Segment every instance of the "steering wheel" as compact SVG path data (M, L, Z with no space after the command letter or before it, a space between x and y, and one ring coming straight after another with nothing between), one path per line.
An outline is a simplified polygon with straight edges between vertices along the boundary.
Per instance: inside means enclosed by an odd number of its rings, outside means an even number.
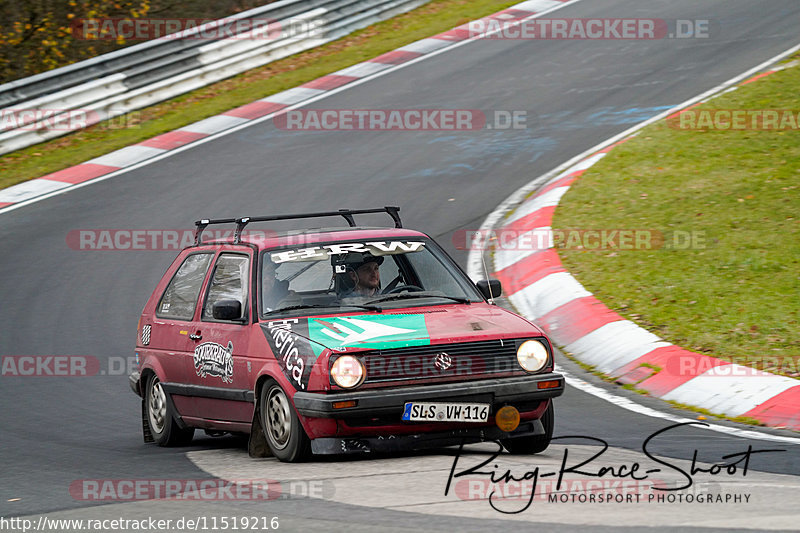
M385 294L393 294L400 293L405 291L412 292L420 292L425 290L419 286L413 285L400 285L391 289L392 290L385 291Z

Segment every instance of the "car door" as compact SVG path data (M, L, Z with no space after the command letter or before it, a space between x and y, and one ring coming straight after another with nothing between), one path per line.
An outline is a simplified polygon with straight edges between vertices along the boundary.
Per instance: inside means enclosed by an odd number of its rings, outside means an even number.
M195 345L189 337L200 294L215 254L213 250L199 250L192 252L186 252L178 257L154 292L154 301L148 305L141 318L139 351L142 357L149 353L157 362L157 373L161 382L179 384L183 383L187 380L186 361L190 357ZM182 414L187 411L190 400L186 396L173 395L173 401L178 412Z
M225 247L217 256L201 300L201 305L191 326L192 354L189 382L193 398L191 416L208 421L249 422L252 418L252 365L246 361L248 351L251 320L250 296L253 257L250 249L243 247ZM236 317L220 318L214 316L215 305L224 302L239 302L240 309Z

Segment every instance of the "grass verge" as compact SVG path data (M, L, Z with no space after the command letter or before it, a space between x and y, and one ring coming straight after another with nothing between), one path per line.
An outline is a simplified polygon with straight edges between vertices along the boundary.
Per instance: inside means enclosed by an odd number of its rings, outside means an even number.
M321 47L309 50L133 113L125 123L118 119L99 124L88 129L5 155L0 158L0 189L78 164L90 159L276 93L377 56L420 39L440 33L467 22L497 12L520 1L476 0L433 0L428 4L407 13L373 25Z
M562 248L558 251L564 264L588 290L611 308L663 338L688 349L795 378L800 377L800 147L800 129L797 124L784 130L735 130L718 128L682 129L679 122L662 121L642 130L638 136L616 148L581 177L563 198L553 220L553 228L646 229L663 233L665 240L663 248L634 250ZM695 109L697 118L706 110L792 110L796 119L800 110L800 67L794 66L722 95Z

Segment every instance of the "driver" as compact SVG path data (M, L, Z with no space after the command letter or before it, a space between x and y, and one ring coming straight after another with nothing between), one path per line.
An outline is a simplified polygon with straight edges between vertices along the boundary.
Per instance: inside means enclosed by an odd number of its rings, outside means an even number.
M356 296L369 297L378 294L380 289L380 277L379 266L383 263L384 258L380 256L374 256L369 253L363 253L355 252L348 255L345 261L347 268L347 274L354 285L350 292L344 297L352 297Z

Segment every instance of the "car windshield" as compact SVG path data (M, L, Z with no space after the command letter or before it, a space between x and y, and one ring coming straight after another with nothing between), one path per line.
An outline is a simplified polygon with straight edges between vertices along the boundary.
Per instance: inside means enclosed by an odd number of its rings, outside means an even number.
M450 258L431 241L414 239L374 240L335 242L274 249L263 252L261 260L261 315L267 317L283 314L306 314L310 311L321 312L335 311L340 308L345 312L361 309L379 311L385 308L478 302L483 300L476 288L455 265Z

